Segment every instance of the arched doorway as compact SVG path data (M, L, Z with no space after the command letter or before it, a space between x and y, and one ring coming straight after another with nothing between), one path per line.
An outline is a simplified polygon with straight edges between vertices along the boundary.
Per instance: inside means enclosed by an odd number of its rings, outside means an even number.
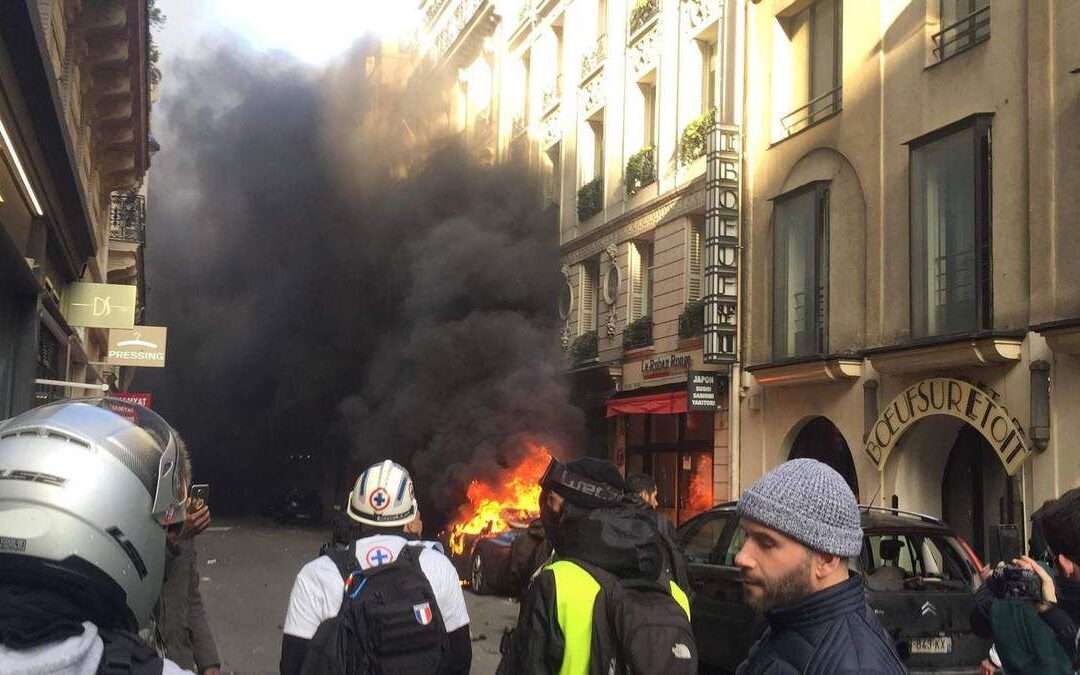
M826 418L818 416L812 419L803 426L792 444L788 459L805 458L815 459L824 463L836 470L845 480L851 488L857 499L859 498L858 480L852 456L848 445L837 427Z
M942 518L962 537L967 541L984 562L991 563L1014 556L1021 550L1023 538L1019 490L1016 479L1008 476L987 440L970 425L964 424L956 435L945 468L941 484Z

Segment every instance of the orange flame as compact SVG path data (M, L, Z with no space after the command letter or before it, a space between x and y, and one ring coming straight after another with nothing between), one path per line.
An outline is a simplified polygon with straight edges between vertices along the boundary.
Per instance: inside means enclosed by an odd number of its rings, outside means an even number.
M690 479L688 492L687 509L691 511L703 511L711 508L713 504L712 481L712 458L707 454L702 454L696 460L693 474Z
M453 555L460 555L464 552L466 535L477 535L502 532L513 526L524 527L539 515L539 501L541 490L539 482L552 456L543 446L529 444L529 455L505 473L502 484L491 484L473 480L467 490L468 504L460 507L457 520L450 526L449 546Z

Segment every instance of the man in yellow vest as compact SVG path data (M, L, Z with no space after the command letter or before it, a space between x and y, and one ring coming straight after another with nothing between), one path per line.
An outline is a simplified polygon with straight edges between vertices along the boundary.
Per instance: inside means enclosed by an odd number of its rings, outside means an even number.
M653 517L626 494L625 482L614 463L590 457L563 464L553 461L541 482L541 520L554 549L553 559L535 576L523 601L516 629L506 642L498 673L518 675L585 675L591 672L594 634L594 606L602 585L587 568L611 577L662 583L689 618L689 604L683 591L663 574L664 564L663 543ZM681 658L697 653L691 637L675 645L657 645L655 649L673 651Z

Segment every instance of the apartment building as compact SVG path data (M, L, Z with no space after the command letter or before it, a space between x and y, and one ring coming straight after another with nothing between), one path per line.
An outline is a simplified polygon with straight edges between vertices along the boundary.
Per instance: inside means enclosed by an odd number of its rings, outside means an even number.
M730 495L732 422L729 380L735 358L736 283L740 160L738 151L744 16L742 0L429 0L423 3L424 24L419 43L420 58L458 74L448 101L450 125L464 133L485 162L523 162L533 169L546 204L555 214L552 234L562 247L564 284L558 302L562 340L577 402L588 413L588 453L613 459L628 472L645 471L658 479L660 506L677 523ZM691 397L690 385L695 379L702 393Z
M108 341L106 330L70 326L65 313L64 297L72 283L120 281L138 286L137 303L141 308L145 295L141 253L145 196L144 177L153 145L149 133L151 73L147 0L13 0L0 3L0 176L0 418L53 398L88 393L78 383L97 385L125 380L123 372L107 373L103 366Z
M1080 80L1080 44L1068 37L1080 29L1080 7L1072 2L992 0L758 0L747 7L746 155L749 223L744 234L745 287L742 299L746 373L741 380L740 480L744 485L789 457L814 456L838 468L863 500L943 517L986 559L998 560L1026 540L1026 519L1044 500L1080 483L1080 455L1070 441L1080 434L1077 384L1080 323L1080 277L1076 242L1080 233Z

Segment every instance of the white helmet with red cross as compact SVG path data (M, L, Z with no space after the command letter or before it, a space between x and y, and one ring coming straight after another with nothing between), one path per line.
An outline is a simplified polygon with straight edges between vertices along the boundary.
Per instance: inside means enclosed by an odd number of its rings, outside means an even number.
M411 477L405 468L390 460L385 460L370 467L360 474L351 493L347 511L349 516L360 523L383 527L395 527L404 525L414 520L417 515L417 507Z

